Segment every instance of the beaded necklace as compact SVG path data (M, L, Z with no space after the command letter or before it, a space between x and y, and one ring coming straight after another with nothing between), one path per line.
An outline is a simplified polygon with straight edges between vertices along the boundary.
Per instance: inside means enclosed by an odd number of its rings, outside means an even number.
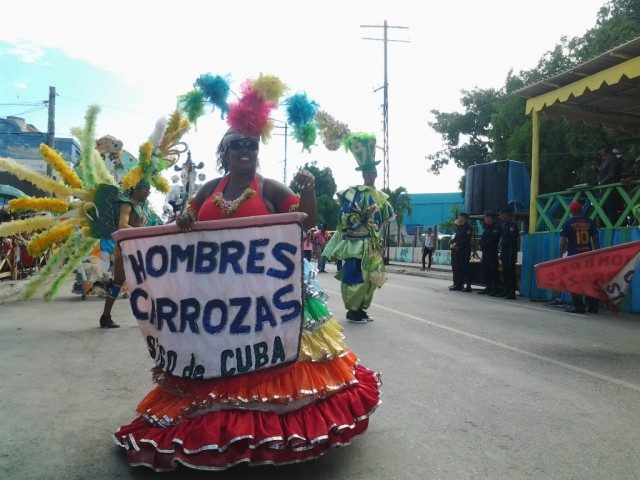
M216 193L212 198L213 203L220 209L221 213L225 216L229 216L237 212L239 208L242 203L256 195L256 191L250 188L246 188L242 194L237 198L233 200L225 200L221 192Z

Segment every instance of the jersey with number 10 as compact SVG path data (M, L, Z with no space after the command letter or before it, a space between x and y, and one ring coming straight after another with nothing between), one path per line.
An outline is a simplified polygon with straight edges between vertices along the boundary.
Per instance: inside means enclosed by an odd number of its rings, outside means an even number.
M590 239L593 236L597 235L597 229L593 221L589 218L580 216L581 217L573 217L566 221L561 231L561 236L567 238L568 246L568 255L573 255L589 251L591 250Z

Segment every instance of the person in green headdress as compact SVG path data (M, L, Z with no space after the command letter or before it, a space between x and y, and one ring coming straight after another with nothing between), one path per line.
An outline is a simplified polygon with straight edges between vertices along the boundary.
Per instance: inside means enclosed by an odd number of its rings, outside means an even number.
M116 198L117 212L117 229L128 228L143 227L149 225L154 225L163 223L150 208L147 201L150 191L150 184L142 179L134 188L119 192ZM117 328L120 326L114 322L111 317L111 310L116 300L125 281L124 268L120 248L115 247L114 276L112 287L106 298L104 308L100 320L100 328Z
M336 276L341 282L341 293L349 321L362 324L372 320L367 313L375 290L383 285L387 277L383 261L380 229L394 217L394 213L386 195L375 188L377 173L376 165L381 162L375 161L376 139L373 134L363 133L355 133L346 137L343 144L354 156L358 164L356 170L362 172L364 184L351 187L336 194L340 203L341 213L336 232L325 247L323 255L330 261L343 260L343 266Z

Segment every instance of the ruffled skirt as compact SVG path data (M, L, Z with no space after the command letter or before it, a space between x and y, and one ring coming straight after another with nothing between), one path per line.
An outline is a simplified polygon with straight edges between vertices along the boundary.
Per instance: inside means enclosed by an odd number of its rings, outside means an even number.
M206 380L193 380L176 377L154 368L153 377L157 385L138 405L139 417L129 424L120 427L114 435L115 442L125 449L131 466L146 466L158 471L173 470L180 464L197 469L220 470L242 463L253 465L294 463L318 457L332 447L345 445L366 430L369 417L380 403L380 376L359 364L356 355L346 348L341 326L330 314L317 287L307 282L307 297L305 301L304 324L299 360L292 364L269 370L255 372L237 377Z

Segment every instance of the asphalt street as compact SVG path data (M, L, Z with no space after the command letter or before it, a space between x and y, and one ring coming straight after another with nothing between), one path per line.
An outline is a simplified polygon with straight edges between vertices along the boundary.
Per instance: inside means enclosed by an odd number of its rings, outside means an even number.
M134 407L152 386L148 371L152 364L127 301L117 301L113 317L123 328L103 331L97 327L102 301L94 297L84 301L67 293L51 304L39 301L0 303L0 479L119 479L123 478L230 479L451 479L640 479L640 316L607 314L576 316L520 298L517 302L487 298L474 293L448 292L449 280L394 274L376 296L369 312L376 320L364 326L345 322L338 283L330 273L318 277L331 296L330 307L345 326L347 341L367 367L383 372L383 403L371 419L369 430L347 447L335 449L315 461L286 467L235 468L229 471L195 473L186 469L159 475L143 467L129 468L123 452L109 438L116 427L135 418Z

